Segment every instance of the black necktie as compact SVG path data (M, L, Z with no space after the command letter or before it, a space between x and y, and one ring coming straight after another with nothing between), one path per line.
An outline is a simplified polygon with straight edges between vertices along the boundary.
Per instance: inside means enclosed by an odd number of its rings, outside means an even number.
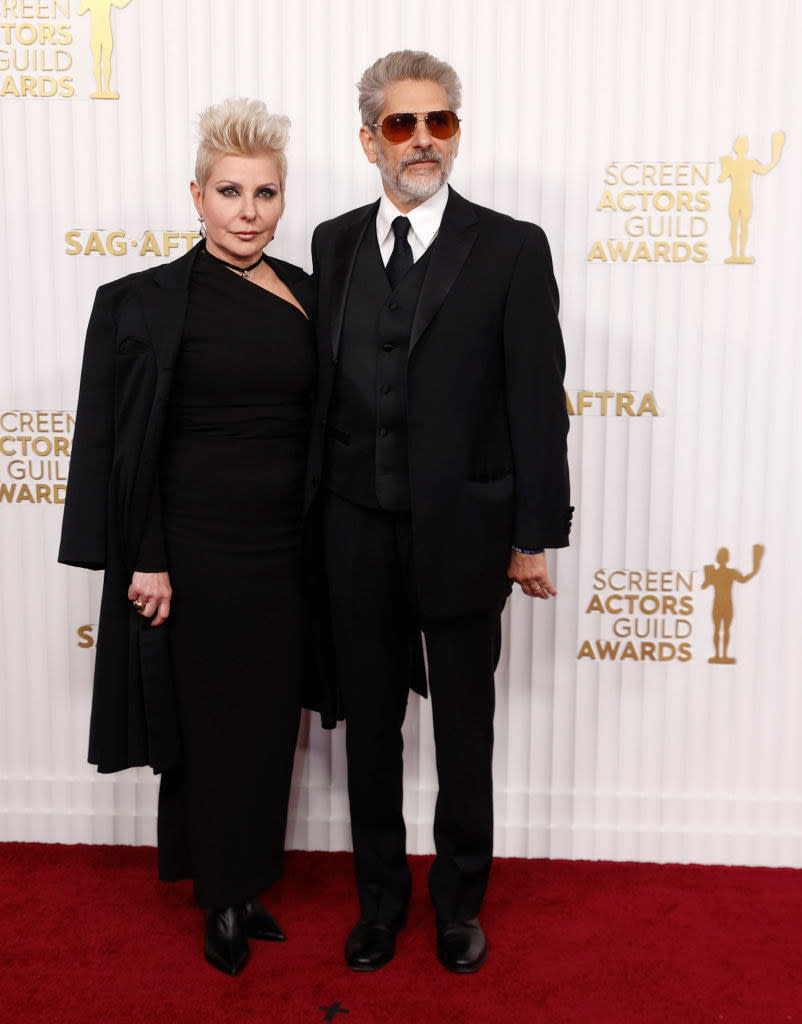
M395 237L394 247L387 264L386 271L391 286L394 290L413 265L413 254L407 236L410 226L410 220L403 216L398 216L393 220L392 225Z

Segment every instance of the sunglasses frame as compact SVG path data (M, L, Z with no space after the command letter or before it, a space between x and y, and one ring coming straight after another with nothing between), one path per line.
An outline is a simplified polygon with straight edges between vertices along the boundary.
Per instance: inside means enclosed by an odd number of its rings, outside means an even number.
M427 129L433 138L443 141L454 137L459 129L461 120L452 110L435 110L420 114L413 112L399 112L388 115L381 122L374 124L369 124L368 127L374 129L380 129L385 139L393 145L401 144L414 136L418 123L422 121L426 124ZM387 135L384 128L386 122L398 117L414 117L415 121L409 134L403 138L394 140ZM433 115L438 115L448 113L455 121L456 125L450 135L442 137L432 132L428 119Z

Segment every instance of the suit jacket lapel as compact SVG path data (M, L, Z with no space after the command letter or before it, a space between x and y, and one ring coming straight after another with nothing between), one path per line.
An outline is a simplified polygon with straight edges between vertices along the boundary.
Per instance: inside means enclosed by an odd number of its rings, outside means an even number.
M142 286L144 316L148 325L152 342L156 350L158 363L161 368L169 368L174 365L180 346L186 314L191 274L200 249L199 243L186 255L158 269Z
M410 353L444 302L467 258L478 234L476 214L472 205L449 186L449 198L436 240L433 244L430 262L422 287L413 323L409 348Z
M358 219L337 236L332 256L333 266L331 289L331 344L333 355L338 356L348 290L358 250L368 226L373 223L380 202L377 201L369 207L365 216Z

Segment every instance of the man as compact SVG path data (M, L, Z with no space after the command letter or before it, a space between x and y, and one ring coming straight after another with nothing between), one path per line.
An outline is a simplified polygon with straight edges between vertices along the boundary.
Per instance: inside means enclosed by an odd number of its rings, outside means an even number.
M313 436L308 499L322 511L325 567L339 687L345 714L352 835L361 916L346 942L346 962L355 970L374 970L392 959L411 893L402 805L402 728L409 686L426 693L421 631L425 639L439 787L433 832L437 854L428 879L436 914L438 958L445 967L460 973L478 970L488 951L478 916L491 865L494 674L500 651L500 614L514 580L532 597L555 595L542 548L566 546L570 522L566 453L567 415L563 387L564 353L557 317L557 293L547 241L541 229L469 203L445 184L459 148L460 83L452 67L424 52L401 51L382 58L366 71L359 84L362 148L382 174L382 199L318 226L313 239L320 361L318 434Z

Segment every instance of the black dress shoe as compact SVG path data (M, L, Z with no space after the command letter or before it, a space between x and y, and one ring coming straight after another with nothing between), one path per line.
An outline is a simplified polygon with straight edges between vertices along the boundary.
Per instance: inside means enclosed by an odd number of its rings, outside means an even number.
M205 946L204 951L207 960L215 967L227 974L236 975L246 963L250 952L244 925L242 908L232 907L206 910Z
M276 920L256 898L246 902L243 906L243 914L245 931L248 937L254 939L280 942L285 941L286 936Z
M357 971L371 971L380 968L393 958L395 951L395 943L398 927L360 919L349 934L345 948L345 959L348 966Z
M437 953L440 963L454 973L472 973L480 968L487 956L488 946L478 918L462 922L437 922Z

